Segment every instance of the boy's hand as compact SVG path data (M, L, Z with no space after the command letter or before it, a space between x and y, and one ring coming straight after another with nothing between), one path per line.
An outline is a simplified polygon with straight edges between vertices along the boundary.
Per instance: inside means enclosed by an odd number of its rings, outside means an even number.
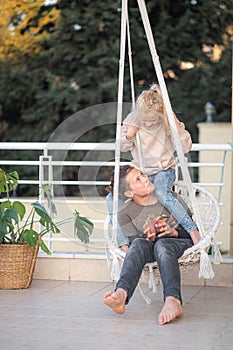
M155 242L156 238L156 229L154 224L154 220L150 217L148 217L143 227L144 231L144 235L146 235L146 239L151 241L154 242Z
M158 223L155 224L155 226L157 234L157 238L168 237L178 237L178 233L175 228L176 227L171 227L168 223L163 220L159 220Z
M178 233L176 230L177 225L174 225L173 221L165 215L158 216L160 217L155 218L152 216L147 218L147 219L143 227L144 231L145 236L146 234L146 239L155 242L156 238L169 237L178 237Z

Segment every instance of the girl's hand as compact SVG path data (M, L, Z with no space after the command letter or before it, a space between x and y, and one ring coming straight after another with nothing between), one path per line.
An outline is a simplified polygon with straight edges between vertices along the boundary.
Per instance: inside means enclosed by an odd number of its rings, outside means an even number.
M125 244L121 246L120 249L125 252L127 252L129 248L130 247L126 244Z
M133 125L131 125L130 127L129 125L126 135L126 139L129 140L130 140L135 136L139 129L137 126Z

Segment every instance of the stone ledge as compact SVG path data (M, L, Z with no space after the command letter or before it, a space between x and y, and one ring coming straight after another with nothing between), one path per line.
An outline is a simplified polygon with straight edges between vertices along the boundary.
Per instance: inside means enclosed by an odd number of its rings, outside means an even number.
M88 254L80 255L72 254L68 257L60 254L56 256L49 257L45 256L39 256L36 263L34 275L34 279L63 280L94 282L111 282L110 272L107 265L107 261L104 254L92 255L94 254ZM212 265L216 276L211 280L199 279L198 275L199 267L198 263L189 270L182 274L182 285L191 285L229 287L233 287L233 261L232 257L224 258L222 263L218 265ZM146 272L143 281L146 282Z

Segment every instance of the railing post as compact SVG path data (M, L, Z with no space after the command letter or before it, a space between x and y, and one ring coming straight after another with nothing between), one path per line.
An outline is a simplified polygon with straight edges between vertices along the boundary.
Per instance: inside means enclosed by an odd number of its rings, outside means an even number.
M233 255L233 155L231 151L231 200L230 204L231 208L230 215L230 250L229 254L232 255ZM231 141L233 144L233 106L232 104L231 113L231 137L232 137ZM231 72L232 74L232 102L233 100L233 43L232 46L232 68L231 66L232 72Z
M43 155L39 157L39 202L43 204L44 206L45 197L45 193L43 187L43 185L48 185L50 186L51 196L52 200L54 198L53 179L53 178L53 177L52 156ZM48 247L50 251L52 248L52 239L51 241L52 235L52 234L51 230L48 234ZM48 211L49 215L53 218L53 214L51 208L51 204L49 204Z

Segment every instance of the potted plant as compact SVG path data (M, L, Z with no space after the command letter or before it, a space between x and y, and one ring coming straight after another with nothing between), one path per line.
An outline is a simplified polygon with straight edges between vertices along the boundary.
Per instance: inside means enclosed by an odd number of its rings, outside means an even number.
M0 201L0 262L1 266L0 271L0 289L13 289L28 288L31 283L37 255L39 247L48 254L52 254L42 238L49 232L58 233L60 232L59 226L72 220L74 224L74 233L79 237L82 242L89 243L89 238L93 230L93 223L85 217L79 215L79 212L75 211L74 216L55 223L44 206L37 201L31 204L31 211L26 215L26 206L20 201L16 200L12 201L9 193L17 188L19 179L18 173L15 171L8 173L0 169L0 195L6 194L6 200ZM51 189L49 185L45 185L42 189L47 196L49 204L54 208L50 193Z

